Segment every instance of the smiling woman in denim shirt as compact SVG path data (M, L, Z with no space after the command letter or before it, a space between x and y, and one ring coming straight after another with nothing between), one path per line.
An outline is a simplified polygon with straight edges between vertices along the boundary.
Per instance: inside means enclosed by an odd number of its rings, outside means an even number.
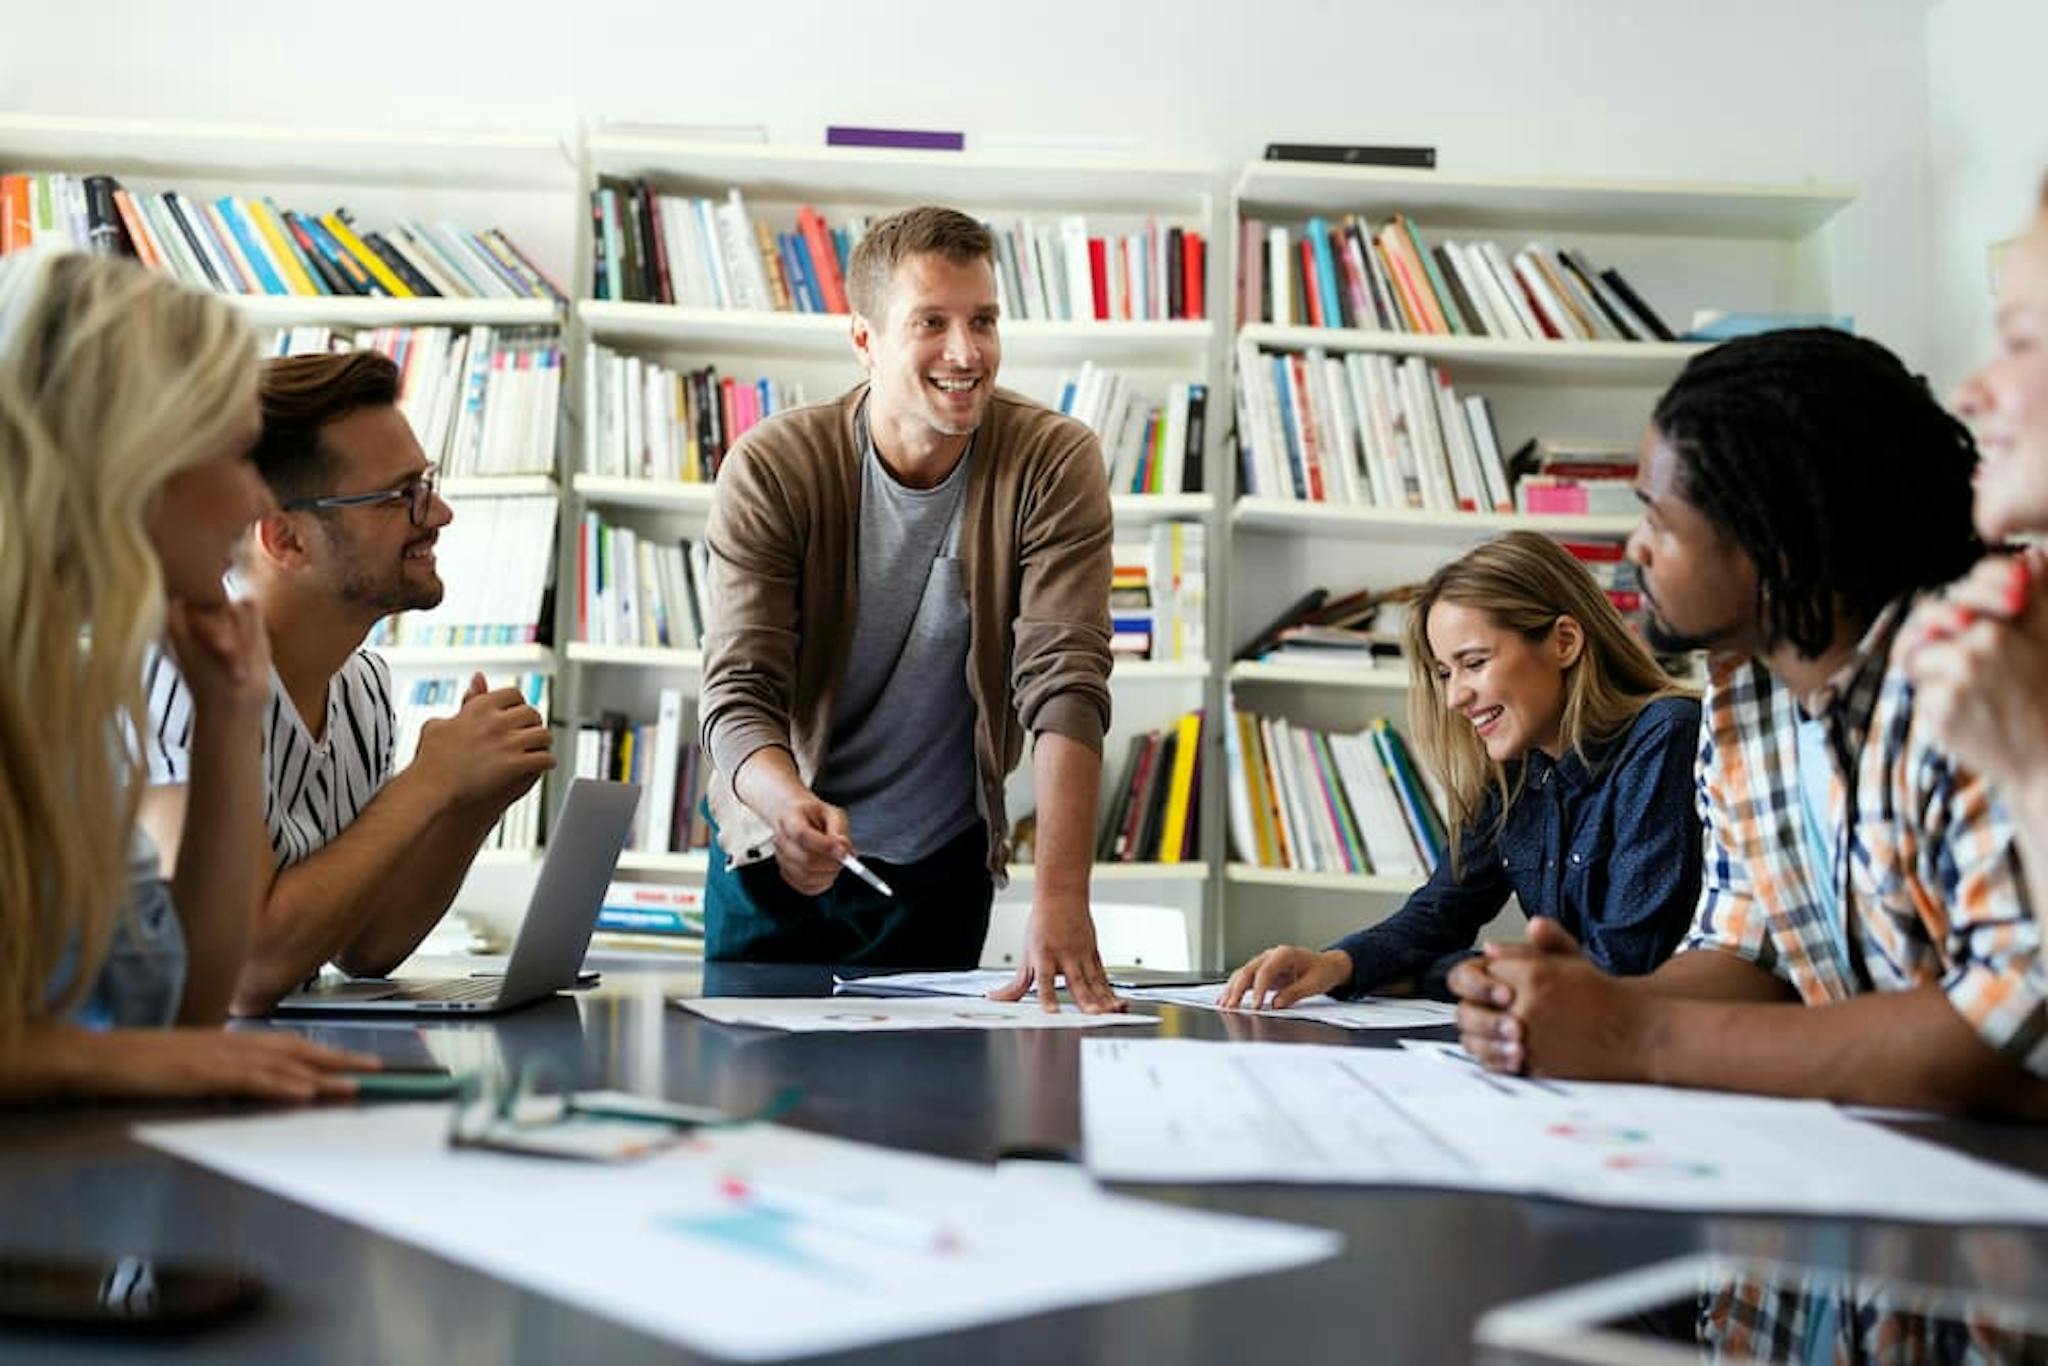
M1601 967L1618 974L1644 974L1668 957L1689 924L1700 887L1702 839L1694 807L1693 767L1700 714L1697 698L1665 676L1582 565L1548 537L1518 530L1484 544L1435 572L1414 601L1406 644L1412 674L1410 730L1419 753L1448 797L1452 851L1396 914L1321 951L1286 945L1259 954L1231 976L1221 1004L1283 1007L1323 992L1346 998L1399 982L1441 996L1446 975L1513 894L1527 915L1554 917Z

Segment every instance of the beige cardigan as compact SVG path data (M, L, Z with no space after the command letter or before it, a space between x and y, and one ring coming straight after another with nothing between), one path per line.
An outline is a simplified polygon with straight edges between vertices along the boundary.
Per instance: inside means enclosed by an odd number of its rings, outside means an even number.
M707 537L710 600L700 700L701 739L712 765L707 789L722 848L734 866L773 857L771 827L740 802L729 778L760 747L787 746L804 783L813 786L828 749L834 692L846 669L858 599L857 554L861 480L856 416L867 389L864 383L837 399L776 415L749 431L723 461ZM999 388L978 431L962 508L960 547L971 625L966 677L932 686L965 685L974 703L978 807L989 829L988 866L1000 885L1010 851L1003 782L1020 760L1025 733L1054 732L1099 749L1111 718L1109 593L1113 524L1100 445L1088 427L1021 396Z

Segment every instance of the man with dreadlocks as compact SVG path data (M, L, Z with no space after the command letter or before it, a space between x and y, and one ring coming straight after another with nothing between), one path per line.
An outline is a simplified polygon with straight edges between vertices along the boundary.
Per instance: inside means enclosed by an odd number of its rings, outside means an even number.
M1972 439L1889 351L1843 333L1813 328L1742 338L1697 356L1658 403L1636 487L1646 515L1629 542L1661 646L1712 650L1697 769L1706 869L1693 927L1679 953L1651 975L1625 980L1603 975L1552 922L1533 921L1528 945L1492 947L1453 974L1465 1046L1492 1068L1601 1080L1642 1081L1979 1113L2048 1115L2048 988L2009 817L1979 778L1958 766L1916 721L1900 628L1916 599L1969 569L1982 550L1971 524Z

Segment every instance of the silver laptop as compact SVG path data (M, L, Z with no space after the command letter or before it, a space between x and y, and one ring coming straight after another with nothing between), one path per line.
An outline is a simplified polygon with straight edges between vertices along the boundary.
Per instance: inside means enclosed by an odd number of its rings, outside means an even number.
M443 979L350 981L321 986L288 996L274 1008L278 1014L353 1012L489 1014L511 1010L550 996L574 984L618 858L630 830L640 791L636 784L579 779L572 782L553 831L511 958L503 975Z

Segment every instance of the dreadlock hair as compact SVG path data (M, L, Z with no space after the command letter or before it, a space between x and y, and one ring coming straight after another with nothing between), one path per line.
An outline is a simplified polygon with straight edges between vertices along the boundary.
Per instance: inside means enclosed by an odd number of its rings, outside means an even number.
M1653 425L1679 458L1683 493L1718 529L1735 540L1757 568L1760 619L1768 645L1787 641L1808 658L1822 654L1836 637L1838 609L1866 625L1893 599L1959 577L1983 552L1972 522L1972 472L1978 457L1970 431L1937 402L1925 382L1879 344L1825 327L1768 332L1723 343L1695 357L1657 403Z

